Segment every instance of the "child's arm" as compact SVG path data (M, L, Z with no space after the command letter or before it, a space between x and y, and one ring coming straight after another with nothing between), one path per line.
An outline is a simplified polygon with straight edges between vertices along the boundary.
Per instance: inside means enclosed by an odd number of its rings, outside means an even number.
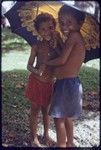
M27 68L29 71L34 73L40 75L40 71L34 68L33 66L35 59L35 58L37 55L37 45L33 45L32 49L31 50L30 56L28 61Z
M65 42L64 48L62 53L61 56L55 59L51 60L45 63L50 66L55 66L64 65L68 58L72 50L76 43L77 39L77 33L75 32L73 33L71 33L69 39L68 37L68 41Z
M34 70L33 64L35 60L35 58L37 54L37 45L33 45L31 49L31 51L28 62L27 67L27 69L31 72L35 71Z

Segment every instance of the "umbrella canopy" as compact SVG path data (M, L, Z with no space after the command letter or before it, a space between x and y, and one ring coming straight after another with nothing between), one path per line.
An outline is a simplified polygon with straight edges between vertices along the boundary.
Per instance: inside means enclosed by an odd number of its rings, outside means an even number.
M1 9L2 15L3 16L6 12L6 8L5 10L4 6L2 6L2 11Z
M38 34L34 28L33 22L37 15L43 12L47 12L53 15L56 20L57 21L58 19L58 12L62 5L64 5L65 4L61 1L56 1L58 2L52 1L33 1L27 2L21 1L23 2L16 2L16 3L5 15L8 19L10 23L12 32L17 34L25 39L31 46L37 42L38 40ZM85 21L80 31L81 31L81 33L84 38L86 49L87 50L86 53L85 62L86 62L92 59L99 58L99 52L100 48L99 43L99 25L95 18L91 15L85 12L83 12L87 14L86 15ZM59 28L58 21L57 24L57 30L59 30ZM74 9L76 9L75 6Z

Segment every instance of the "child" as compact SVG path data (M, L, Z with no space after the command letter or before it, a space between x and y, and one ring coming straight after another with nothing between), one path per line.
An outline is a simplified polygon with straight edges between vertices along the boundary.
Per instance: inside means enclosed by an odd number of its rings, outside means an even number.
M50 145L52 144L52 142L49 137L48 133L49 123L48 108L50 103L50 99L53 87L54 79L53 81L52 71L53 71L52 67L48 67L44 65L43 64L48 60L56 57L59 56L60 52L55 50L54 46L57 42L61 41L60 37L58 32L55 31L56 25L55 19L51 15L47 13L42 13L44 14L39 14L36 18L34 22L34 26L36 30L43 40L39 41L32 47L30 56L28 62L27 68L31 73L29 77L29 80L28 85L27 85L25 94L28 99L30 100L31 104L31 112L30 121L31 135L32 135L31 139L31 143L33 146L42 147L38 139L37 132L37 128L38 122L37 124L38 118L38 114L41 109L43 115L44 133L45 144ZM35 57L37 57L37 62L35 67L33 67L33 64L35 60ZM59 45L58 48L59 50ZM55 40L55 44L54 42Z
M52 102L49 113L54 119L56 127L57 139L57 147L72 147L74 146L73 139L73 118L78 117L79 117L82 111L82 86L79 79L79 74L80 68L84 60L85 56L85 47L84 42L82 36L80 32L80 28L85 18L85 17L84 13L80 12L77 10L73 8L66 5L64 5L60 8L59 13L59 23L61 31L67 38L64 45L63 52L60 57L57 58L53 60L51 60L47 62L47 66L54 66L56 67L55 71L55 75L57 79L55 84L54 86L54 90L52 98Z

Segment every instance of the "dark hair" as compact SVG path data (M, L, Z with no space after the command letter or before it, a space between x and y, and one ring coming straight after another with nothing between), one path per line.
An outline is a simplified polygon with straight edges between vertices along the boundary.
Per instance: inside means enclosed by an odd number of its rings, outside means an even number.
M58 15L64 14L62 15L66 14L70 14L69 13L73 15L79 24L84 22L85 18L85 13L79 10L76 10L78 9L71 7L73 6L63 5L60 9L58 13Z
M51 20L53 21L54 27L56 27L56 22L52 15L47 13L42 13L38 15L34 21L34 26L37 32L38 31L39 31L40 24L43 22L45 22Z

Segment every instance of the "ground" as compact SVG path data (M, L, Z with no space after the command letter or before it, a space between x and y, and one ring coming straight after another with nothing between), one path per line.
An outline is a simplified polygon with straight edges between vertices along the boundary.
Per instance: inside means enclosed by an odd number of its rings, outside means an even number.
M75 126L74 131L74 143L75 143L77 147L98 147L99 145L100 137L99 133L100 135L99 129L100 131L99 122L99 107L97 103L98 102L94 102L96 103L94 107L92 104L87 104L89 105L85 106L84 105L83 116L77 120L74 121ZM17 118L17 116L15 120L14 116L10 116L9 120L7 123L6 119L3 124L3 129L2 133L3 137L2 138L3 146L7 147L11 146L18 147L30 147L30 132L29 128L28 119L30 109L25 109L23 118ZM56 135L53 119L51 119L51 123L49 133L52 139L56 142ZM42 142L43 127L42 125L41 114L40 112L39 118L39 122L38 133L40 136L40 141ZM14 109L17 111L22 108L19 108L21 107L14 105L10 105L12 106L8 106L13 110ZM93 111L89 110L92 109L93 109ZM93 101L95 101L94 98Z

